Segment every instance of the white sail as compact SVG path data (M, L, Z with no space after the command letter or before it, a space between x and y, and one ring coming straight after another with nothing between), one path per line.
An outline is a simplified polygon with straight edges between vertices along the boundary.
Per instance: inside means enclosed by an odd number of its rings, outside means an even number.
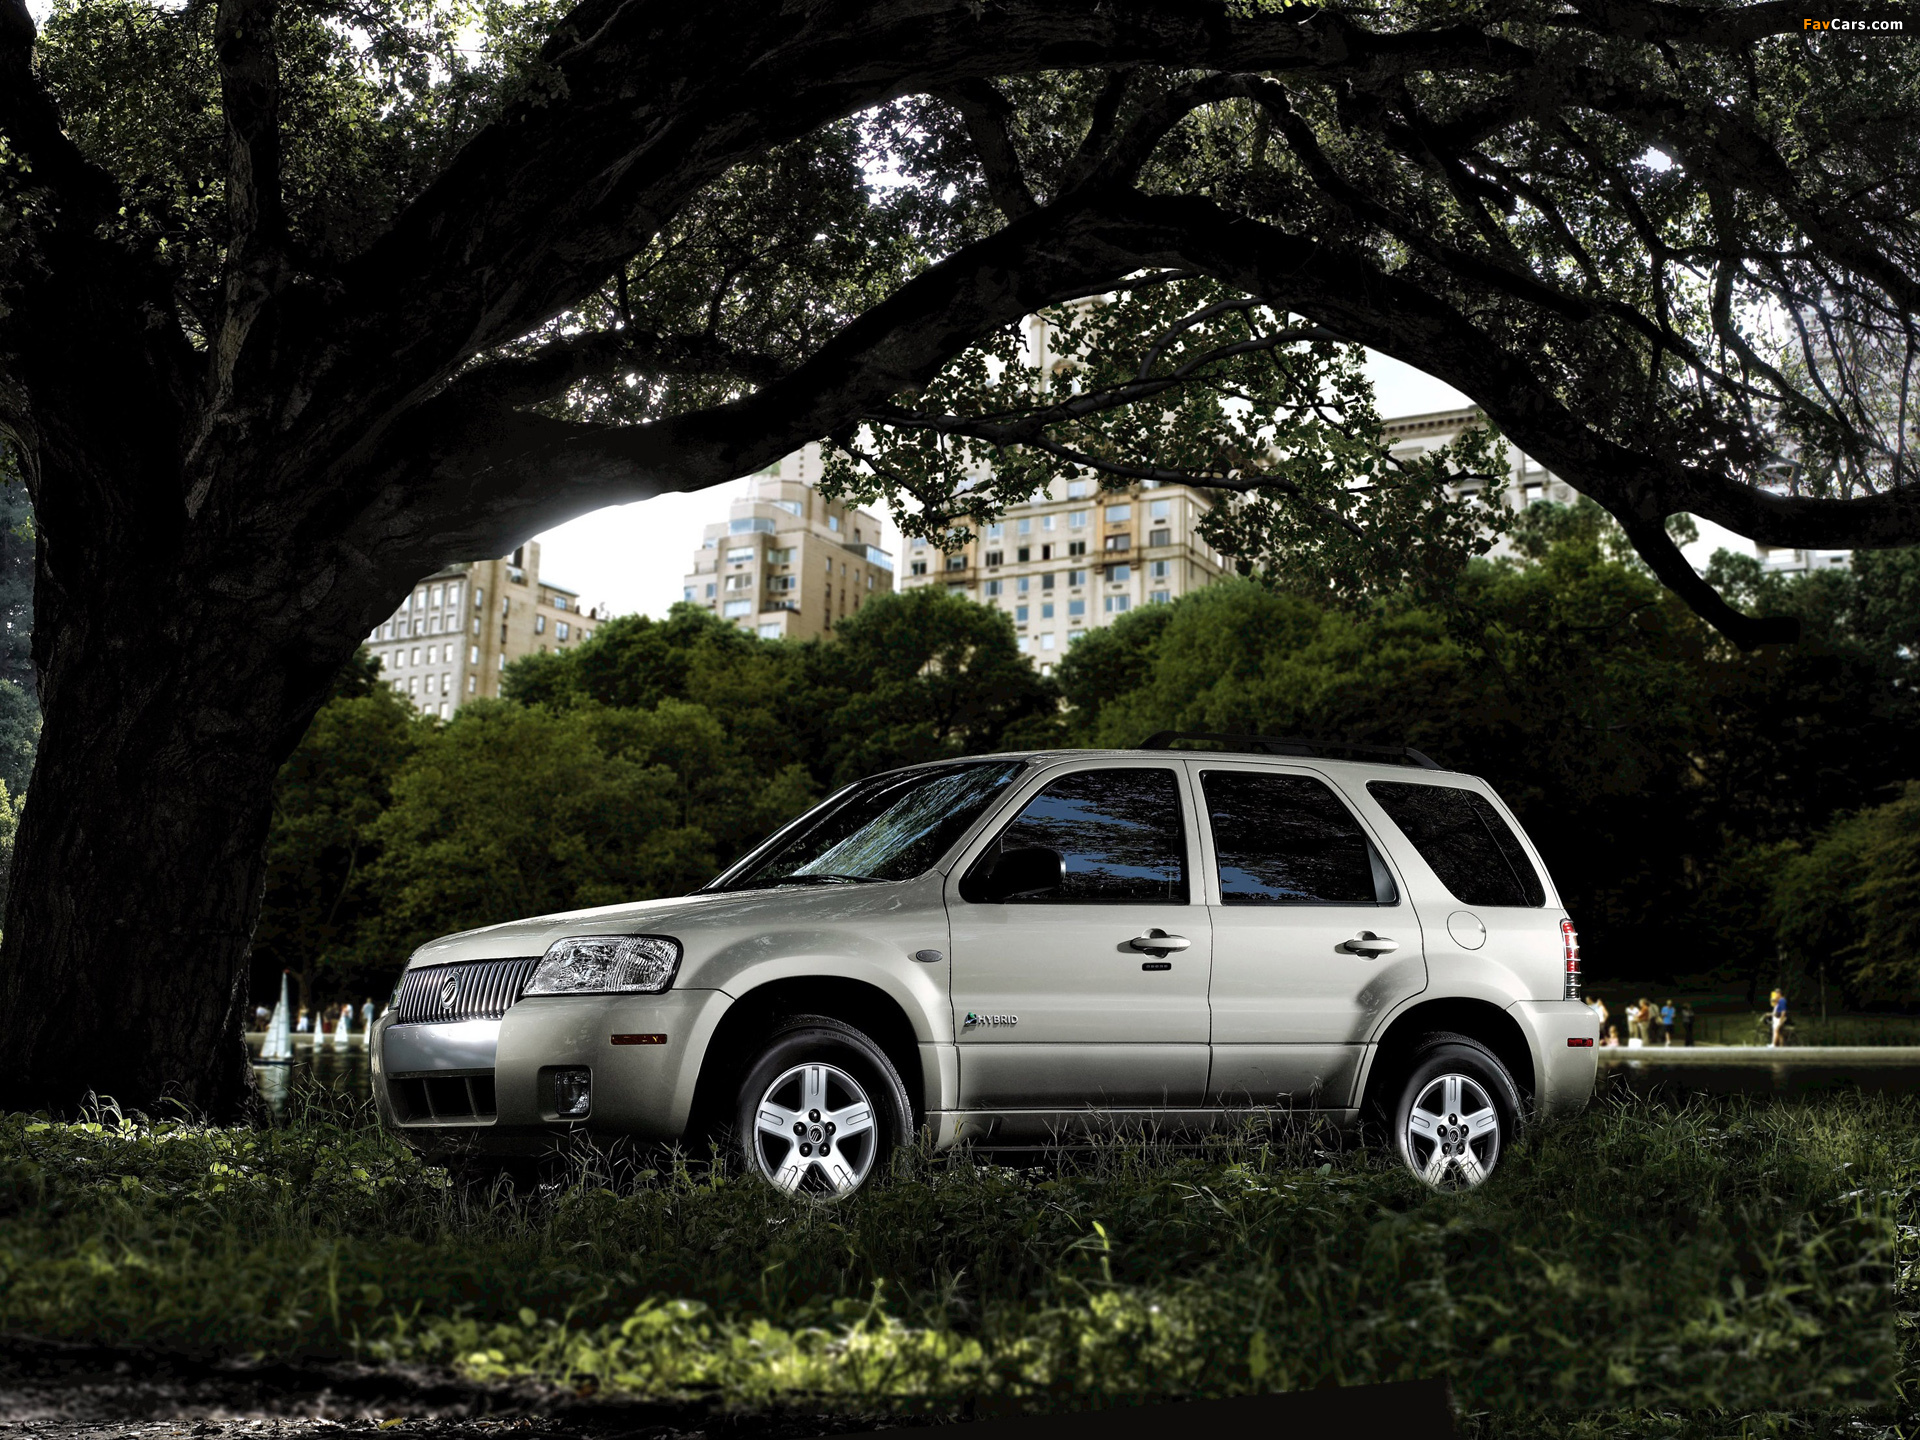
M336 1050L348 1048L350 1044L351 1006L342 1004L332 1036L332 1045Z
M286 1062L292 1059L288 981L287 976L283 973L281 991L278 1002L269 1021L260 1057L261 1062Z

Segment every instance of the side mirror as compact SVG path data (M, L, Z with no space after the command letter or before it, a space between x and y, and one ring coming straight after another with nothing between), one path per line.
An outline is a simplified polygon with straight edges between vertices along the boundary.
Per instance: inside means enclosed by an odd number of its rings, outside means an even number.
M1065 862L1060 852L1044 847L1028 847L1003 852L985 879L981 897L990 902L1040 898L1060 891L1064 886Z

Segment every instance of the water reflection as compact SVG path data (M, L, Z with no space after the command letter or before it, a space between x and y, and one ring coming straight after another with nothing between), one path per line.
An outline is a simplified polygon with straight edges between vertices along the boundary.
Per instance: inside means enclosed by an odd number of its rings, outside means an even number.
M1752 1060L1737 1063L1632 1061L1603 1066L1600 1077L1601 1088L1613 1087L1637 1096L1675 1101L1691 1094L1757 1094L1784 1098L1851 1091L1886 1094L1920 1093L1920 1066L1907 1059L1889 1062L1850 1060L1842 1062L1824 1062Z
M359 1099L370 1098L370 1069L367 1049L357 1045L345 1050L296 1043L293 1062L282 1064L255 1065L255 1073L262 1095L275 1119L282 1120L288 1117L290 1101L297 1091L308 1086L316 1086ZM256 1041L250 1048L256 1055L260 1047Z

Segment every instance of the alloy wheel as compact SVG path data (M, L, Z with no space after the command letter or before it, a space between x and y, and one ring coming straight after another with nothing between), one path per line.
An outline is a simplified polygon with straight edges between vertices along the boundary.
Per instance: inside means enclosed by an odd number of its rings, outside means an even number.
M790 1193L821 1199L840 1198L858 1189L872 1170L880 1139L873 1106L864 1088L849 1073L833 1065L811 1060L784 1071L766 1088L755 1109L753 1151L767 1180Z
M1498 1161L1501 1142L1500 1115L1486 1089L1473 1076L1446 1072L1430 1080L1414 1100L1406 1119L1406 1154L1413 1169L1427 1183L1441 1189L1467 1189L1482 1183Z

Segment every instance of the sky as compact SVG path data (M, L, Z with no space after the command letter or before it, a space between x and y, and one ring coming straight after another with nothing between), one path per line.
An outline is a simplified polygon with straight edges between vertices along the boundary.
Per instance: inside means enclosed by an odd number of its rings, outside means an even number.
M661 618L679 597L704 525L726 518L730 501L744 490L743 482L735 481L690 494L674 494L591 513L540 535L542 577L579 592L588 604L604 604L611 614L641 613ZM1389 418L1466 406L1469 398L1447 384L1390 357L1370 351L1367 369L1375 387L1379 414ZM1745 540L1707 522L1699 522L1703 539L1686 553L1701 567L1716 547L1753 550ZM898 561L902 552L899 534L889 518L883 518L883 545Z

